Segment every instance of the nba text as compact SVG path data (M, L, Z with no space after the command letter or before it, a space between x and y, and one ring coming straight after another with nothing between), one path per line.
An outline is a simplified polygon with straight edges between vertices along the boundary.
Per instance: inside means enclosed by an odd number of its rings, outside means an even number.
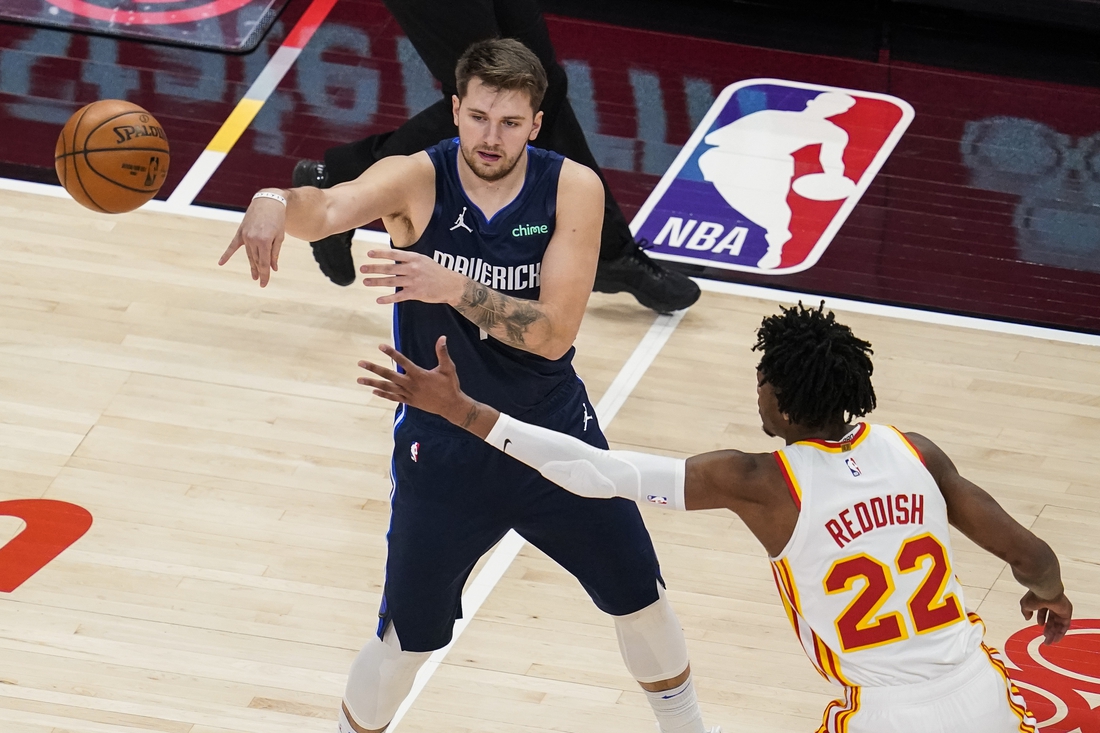
M733 226L727 233L722 224L705 221L701 222L690 218L686 223L679 217L669 217L653 242L657 245L664 245L676 248L685 247L686 249L717 254L728 252L732 258L740 254L749 230L744 227Z
M844 509L835 518L825 522L825 528L840 548L868 531L890 525L923 524L924 495L915 493L910 495L900 494L873 498L868 502L859 502L850 509Z
M541 262L509 267L492 265L479 258L472 259L462 256L457 256L437 250L434 254L434 260L439 264L496 290L514 291L538 287L540 283Z

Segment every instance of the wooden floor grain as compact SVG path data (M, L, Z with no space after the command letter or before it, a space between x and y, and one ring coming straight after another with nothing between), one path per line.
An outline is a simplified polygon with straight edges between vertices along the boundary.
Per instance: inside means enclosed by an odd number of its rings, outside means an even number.
M244 259L216 267L234 225L146 211L112 218L87 212L67 200L3 192L0 206L0 499L52 498L81 505L95 517L90 532L12 594L0 594L0 729L7 733L226 733L331 732L350 660L375 627L384 564L392 408L355 384L357 362L389 338L391 314L358 285L337 289L320 276L304 243L289 242L271 286L262 290L248 278ZM1090 347L862 315L838 314L875 348L876 420L923 433L943 446L963 470L1056 547L1079 616L1100 618L1100 456L1100 352ZM571 577L529 545L521 553L401 724L402 731L624 732L653 730L648 704L621 664L612 626ZM706 719L729 730L810 731L835 692L804 659L779 603L763 552L737 518L721 512L679 514L645 511L688 642ZM614 445L681 456L727 446L762 451L779 447L760 431L755 402L753 331L775 303L707 292L682 322L608 429ZM597 401L654 320L627 296L596 294L578 340L577 368ZM957 570L995 645L1023 625L1016 606L1020 590L1003 564L956 536ZM0 544L20 530L20 522L0 516Z

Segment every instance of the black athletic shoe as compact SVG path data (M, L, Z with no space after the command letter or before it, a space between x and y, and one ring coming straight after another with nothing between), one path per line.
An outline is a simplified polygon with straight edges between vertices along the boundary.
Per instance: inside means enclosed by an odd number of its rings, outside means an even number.
M327 169L324 162L312 160L299 160L296 164L292 174L292 183L294 187L301 187L310 186L320 188L328 188L330 184Z
M333 282L342 286L351 285L356 279L355 266L351 251L353 231L333 235L311 243L314 258L323 273ZM310 186L320 188L327 188L330 184L327 170L324 162L311 160L300 160L295 166L292 176L292 184L296 187Z
M700 288L684 274L659 266L644 251L649 243L642 239L637 245L632 247L622 256L613 260L599 260L593 291L611 293L626 291L630 293L643 305L661 314L666 314L689 307L700 298Z

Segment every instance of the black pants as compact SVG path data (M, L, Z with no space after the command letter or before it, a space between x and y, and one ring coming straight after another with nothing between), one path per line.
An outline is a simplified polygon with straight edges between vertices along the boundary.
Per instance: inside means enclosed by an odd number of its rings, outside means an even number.
M605 190L605 206L600 255L602 259L616 259L634 245L625 216L615 201L591 152L567 98L567 76L556 60L546 25L536 0L383 0L431 72L442 85L443 98L419 113L395 130L326 150L325 162L331 184L353 180L381 158L393 155L411 155L457 133L453 120L451 96L456 94L454 71L459 57L473 42L496 37L510 37L521 41L537 55L547 72L548 88L542 106L544 117L541 131L533 144L553 151L591 168L599 174Z

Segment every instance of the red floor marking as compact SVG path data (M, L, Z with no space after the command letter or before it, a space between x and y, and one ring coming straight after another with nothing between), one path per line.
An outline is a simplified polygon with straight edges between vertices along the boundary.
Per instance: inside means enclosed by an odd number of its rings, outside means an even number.
M315 0L302 16L284 41L283 46L300 49L304 47L327 17L335 4L337 0Z
M61 501L42 499L0 501L0 515L18 517L26 522L26 528L0 549L0 592L11 593L86 533L92 523L92 516L88 511L76 505Z
M1078 730L1084 733L1100 732L1100 619L1075 619L1066 638L1054 645L1041 644L1042 626L1031 625L1013 634L1005 644L1005 654L1020 670L1009 670L1037 720L1043 733L1070 733ZM1029 688L1038 688L1041 693Z

